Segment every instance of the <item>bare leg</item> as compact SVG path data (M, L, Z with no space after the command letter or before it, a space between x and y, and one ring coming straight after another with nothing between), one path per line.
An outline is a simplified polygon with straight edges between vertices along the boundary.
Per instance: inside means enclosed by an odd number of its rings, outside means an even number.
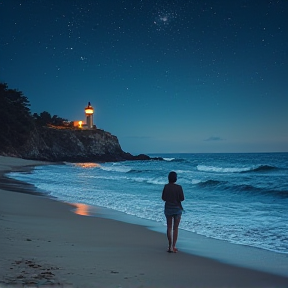
M173 247L172 247L174 252L177 252L178 251L176 247L176 243L178 238L178 227L181 219L181 215L176 215L178 216L174 217L173 232Z
M166 216L167 224L167 231L168 247L168 251L173 251L172 248L172 220L173 220L172 216L168 216L167 218Z

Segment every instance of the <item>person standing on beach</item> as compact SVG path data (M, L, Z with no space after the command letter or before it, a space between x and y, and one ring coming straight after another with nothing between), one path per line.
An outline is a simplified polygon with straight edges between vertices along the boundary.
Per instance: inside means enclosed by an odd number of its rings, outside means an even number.
M165 203L164 213L166 217L167 223L167 228L168 248L167 252L175 253L179 250L176 248L176 244L178 236L178 227L180 222L183 209L181 202L184 201L184 195L183 191L182 186L174 183L177 181L177 173L173 171L169 173L168 178L169 183L165 185L162 194L162 199ZM172 233L172 228L173 230L173 236Z

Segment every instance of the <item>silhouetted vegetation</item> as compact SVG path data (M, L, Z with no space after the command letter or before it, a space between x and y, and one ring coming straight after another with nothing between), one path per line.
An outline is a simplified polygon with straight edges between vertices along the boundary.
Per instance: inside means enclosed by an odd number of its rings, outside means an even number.
M34 124L33 118L31 117L30 108L29 109L30 104L28 98L24 96L22 92L14 89L9 89L7 83L0 83L0 119L1 123L0 136L0 148L6 147L9 145L15 146L24 144L28 136L29 132L32 128Z
M0 83L0 121L1 125L0 132L0 152L10 151L13 148L21 147L25 143L29 137L31 131L35 130L35 127L45 126L49 125L58 126L64 126L63 122L67 120L62 118L61 118L56 115L52 116L47 112L45 111L39 114L35 113L31 115L30 107L30 103L28 99L22 92L15 89L9 89L7 83Z
M39 114L39 115L36 113L33 114L33 117L35 121L36 125L41 126L53 125L54 126L61 126L65 125L62 123L67 122L67 120L57 116L58 115L51 116L50 112L44 111Z

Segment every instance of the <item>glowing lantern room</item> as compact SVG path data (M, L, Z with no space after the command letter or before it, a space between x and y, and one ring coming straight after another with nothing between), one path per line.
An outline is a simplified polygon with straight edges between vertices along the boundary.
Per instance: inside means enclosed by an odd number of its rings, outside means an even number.
M85 109L86 118L86 122L88 127L88 129L92 129L93 127L93 116L94 110L90 103L91 102L88 102L88 106Z

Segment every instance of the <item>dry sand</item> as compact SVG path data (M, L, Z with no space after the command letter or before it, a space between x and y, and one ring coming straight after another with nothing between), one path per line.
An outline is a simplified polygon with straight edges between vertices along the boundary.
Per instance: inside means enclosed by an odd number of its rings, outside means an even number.
M72 212L72 206L46 197L28 194L33 191L29 185L15 185L15 181L8 181L1 177L0 187L0 287L79 287L83 288L104 287L238 287L288 287L288 278L276 275L221 263L214 260L184 253L166 253L166 235L149 230L144 227L113 220L105 219L96 213L96 217L90 217L78 215ZM0 176L4 172L46 164L40 162L0 156ZM25 192L29 193L18 193L14 191Z

